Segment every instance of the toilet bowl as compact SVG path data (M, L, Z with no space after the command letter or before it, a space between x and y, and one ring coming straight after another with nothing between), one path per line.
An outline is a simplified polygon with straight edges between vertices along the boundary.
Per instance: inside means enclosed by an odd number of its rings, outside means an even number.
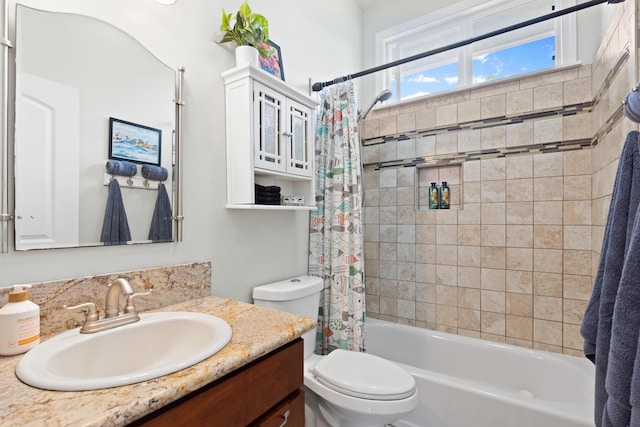
M305 420L305 427L369 427L382 426L402 418L416 409L420 403L414 378L406 371L388 360L365 353L354 352L338 349L325 356L313 354L316 330L303 334L304 346L304 378L306 411ZM303 276L296 278L256 287L253 291L254 304L313 318L317 317L320 293L323 288L323 281L319 277Z

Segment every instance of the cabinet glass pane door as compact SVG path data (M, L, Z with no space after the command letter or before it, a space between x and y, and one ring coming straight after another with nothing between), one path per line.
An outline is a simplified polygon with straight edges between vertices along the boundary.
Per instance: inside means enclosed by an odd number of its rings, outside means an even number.
M256 95L255 105L256 111L255 130L256 134L255 143L255 166L261 168L279 171L285 171L286 167L284 160L282 139L284 99L271 92L266 88L256 84L255 97Z
M303 175L311 175L309 158L310 154L309 138L310 118L309 109L296 105L292 101L288 106L288 120L289 127L288 131L289 143L288 169L288 173Z

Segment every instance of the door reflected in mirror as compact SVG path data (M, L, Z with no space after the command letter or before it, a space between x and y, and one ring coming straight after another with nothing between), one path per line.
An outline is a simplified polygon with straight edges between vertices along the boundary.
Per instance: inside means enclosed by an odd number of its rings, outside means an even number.
M164 183L172 204L174 168L173 163L176 74L128 34L109 24L87 16L43 11L17 5L16 26L16 88L14 148L15 162L15 248L21 250L102 245L101 236L107 203L110 176L105 175L112 141L108 119L112 117L161 131L162 145L140 140L130 142L138 149L159 149L155 162L168 171L168 177ZM158 192L158 185L130 185L119 179L122 200L131 236L127 243L150 243L149 234ZM144 182L141 172L145 157L140 156L130 159L137 163L137 183Z

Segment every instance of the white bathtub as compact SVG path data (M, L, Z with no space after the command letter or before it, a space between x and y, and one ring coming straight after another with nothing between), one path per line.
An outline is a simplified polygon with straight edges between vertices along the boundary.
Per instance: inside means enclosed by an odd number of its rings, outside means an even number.
M586 427L593 427L594 366L586 359L528 349L367 318L367 351L398 363L415 377L421 401L420 408L401 421L392 424L396 427Z

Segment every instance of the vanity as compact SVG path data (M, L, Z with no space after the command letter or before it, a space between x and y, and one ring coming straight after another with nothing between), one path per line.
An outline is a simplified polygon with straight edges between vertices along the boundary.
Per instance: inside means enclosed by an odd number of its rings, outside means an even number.
M151 380L126 386L92 391L70 392L47 391L28 386L19 381L14 374L15 368L22 355L0 358L0 426L11 425L118 426L130 425L139 426L196 425L219 426L304 426L303 355L301 335L315 327L315 320L227 299L209 296L157 309L153 311L181 311L205 313L219 317L231 325L233 332L231 340L221 351L199 363L177 372Z

